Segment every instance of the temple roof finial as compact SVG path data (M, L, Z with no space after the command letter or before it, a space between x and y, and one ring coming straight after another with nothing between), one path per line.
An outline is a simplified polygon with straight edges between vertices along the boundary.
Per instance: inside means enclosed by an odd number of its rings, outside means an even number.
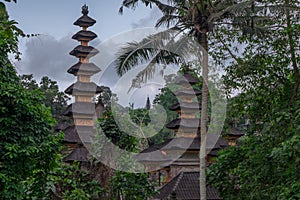
M87 15L89 13L88 8L88 7L85 3L82 7L82 13L83 15Z
M82 7L82 12L81 12L83 15L73 23L74 25L87 28L94 25L96 22L97 21L88 16L89 10L88 11L88 7L85 3Z
M147 99L145 108L148 110L150 110L151 106L150 99L149 100L149 95L147 95Z

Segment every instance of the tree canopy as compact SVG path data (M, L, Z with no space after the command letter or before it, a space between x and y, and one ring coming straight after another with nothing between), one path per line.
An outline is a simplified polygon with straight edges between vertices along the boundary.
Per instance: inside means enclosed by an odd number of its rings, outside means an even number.
M67 108L67 104L70 99L64 92L59 91L59 88L56 81L51 80L49 77L45 76L42 77L40 83L38 84L34 79L32 74L28 74L30 75L21 75L20 77L23 87L28 90L37 90L41 91L44 97L43 98L41 102L42 103L46 106L51 108L51 112L53 117L56 121L56 125L61 124L67 120L62 114L65 110Z
M59 147L59 142L61 138L56 135L49 134L54 122L49 109L45 105L39 104L43 98L41 91L31 91L24 89L19 78L16 73L15 69L8 59L8 53L12 53L18 57L17 44L20 31L15 25L15 21L9 21L4 4L0 3L1 20L0 23L0 67L0 105L1 109L0 126L0 138L1 142L0 147L0 191L0 199L20 199L25 198L24 193L27 198L36 196L39 197L46 191L46 179L42 178L46 174L56 165L56 158Z
M233 100L231 115L238 117L247 117L249 121L247 135L240 140L237 147L230 148L220 153L216 161L210 168L208 175L211 184L217 187L225 199L299 199L299 194L299 159L299 138L299 69L299 33L299 2L295 1L269 1L270 11L268 15L268 30L263 37L246 37L233 32L224 38L218 38L224 46L220 50L220 58L225 58L224 52L234 54L233 59L226 67L225 86L228 92L236 90L241 92ZM235 44L233 40L244 47L234 51ZM218 37L225 36L220 32Z
M156 5L163 14L157 22L157 26L166 25L180 31L182 35L187 36L175 41L175 45L183 50L187 48L185 39L192 35L203 45L210 55L224 70L224 88L227 92L229 100L227 121L228 125L237 119L242 123L247 123L247 134L239 139L236 146L220 151L215 161L208 169L207 177L210 184L217 188L224 199L300 199L300 176L299 172L300 160L300 125L300 96L299 92L300 78L299 64L300 60L300 23L300 5L297 0L225 1L186 1L124 0L120 11L123 12L123 7L136 8L138 1L149 7ZM19 77L7 54L13 54L17 60L21 58L18 49L18 37L26 35L16 26L16 22L9 19L4 3L0 2L0 183L0 199L125 199L144 199L154 195L154 186L149 180L146 174L135 174L127 172L106 170L98 163L91 160L90 168L83 170L80 163L64 164L62 160L61 149L62 133L53 133L54 122L61 120L61 114L67 104L68 98L58 90L57 83L45 76L38 84L30 74ZM126 115L121 112L117 113L128 126L120 127L113 117L115 110L110 109L110 103L118 98L107 87L101 87L105 90L98 99L107 108L103 118L99 120L98 124L102 131L114 144L127 151L137 152L145 147L145 140L140 140L132 135L127 135L128 131L136 130L137 134L153 133L157 130L152 126L162 120L158 117L152 119L148 109L130 109ZM139 48L149 41L160 47L166 45L171 35L163 31L155 36L150 36L139 42L129 43L120 59L118 73L122 75L143 61L149 61L150 68L140 73L140 77L151 77L154 62L167 64L174 63L184 63L175 52ZM167 120L175 118L177 114L169 112L169 107L177 101L171 92L173 76L165 76L167 84L155 98L153 109L160 103L168 113ZM163 129L160 134L151 138L155 144L171 136L170 132ZM209 110L208 93L204 93L207 97L201 107ZM108 180L100 180L96 173L112 173L104 177ZM206 85L207 70L202 77L203 82L195 87ZM17 0L4 0L9 3ZM122 63L127 59L128 64ZM209 112L205 112L204 119ZM104 182L107 187L103 188ZM206 129L206 124L202 125Z

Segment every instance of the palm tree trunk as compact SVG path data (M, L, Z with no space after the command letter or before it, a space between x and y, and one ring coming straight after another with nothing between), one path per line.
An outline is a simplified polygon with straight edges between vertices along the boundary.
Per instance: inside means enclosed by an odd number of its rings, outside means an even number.
M200 192L201 200L206 200L206 149L207 127L207 115L208 93L208 49L207 32L202 32L198 37L198 39L203 49L203 53L202 72L203 83L202 85L201 116L201 143L199 157L200 155Z

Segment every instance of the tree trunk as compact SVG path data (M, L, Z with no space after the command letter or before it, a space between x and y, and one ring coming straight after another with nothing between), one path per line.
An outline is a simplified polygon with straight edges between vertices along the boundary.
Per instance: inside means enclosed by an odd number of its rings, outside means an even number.
M200 43L203 49L203 53L202 72L203 83L202 85L201 116L201 143L199 156L200 158L200 192L201 200L206 200L206 149L207 127L207 115L208 93L208 47L207 34L204 30L198 37L198 40Z

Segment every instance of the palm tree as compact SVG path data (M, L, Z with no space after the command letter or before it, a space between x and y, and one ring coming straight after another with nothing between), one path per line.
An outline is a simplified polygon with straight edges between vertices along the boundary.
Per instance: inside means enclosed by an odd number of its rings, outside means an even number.
M217 22L226 22L224 23L232 22L236 12L240 10L245 12L254 5L254 1L242 1L238 3L236 1L226 0L169 0L164 3L158 0L124 0L120 9L120 13L123 13L123 8L125 7L133 9L137 7L138 1L149 7L156 5L163 14L161 18L157 20L156 27L164 26L171 27L172 30L177 30L181 33L185 34L192 35L197 42L203 47L202 56L202 74L203 82L202 86L201 115L201 137L200 160L200 192L201 200L206 200L206 175L205 177L206 166L205 159L206 155L205 148L206 150L207 120L208 88L208 52L209 48L208 43L208 34L213 31ZM119 75L122 75L132 68L141 61L150 61L148 67L139 73L137 77L142 81L152 78L155 68L153 63L158 62L169 64L170 63L176 63L185 62L175 53L169 52L163 49L146 48L147 44L154 44L153 46L161 47L166 45L166 40L171 38L169 32L162 32L155 35L150 36L139 42L132 42L127 44L129 45L121 50L118 59L116 68ZM176 45L180 44L182 49L186 50L189 47L181 40L176 40ZM177 35L173 34L171 37L172 41Z

